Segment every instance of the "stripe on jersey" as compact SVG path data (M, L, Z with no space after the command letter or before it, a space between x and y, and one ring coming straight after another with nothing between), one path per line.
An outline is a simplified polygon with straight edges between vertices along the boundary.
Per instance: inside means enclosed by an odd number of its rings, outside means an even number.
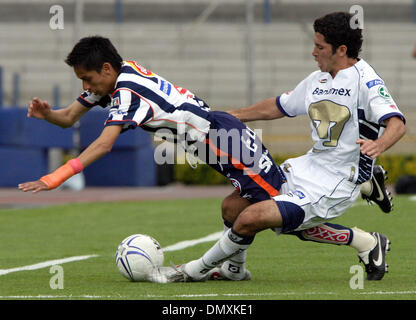
M119 88L113 93L113 97L117 95L120 99L120 104L119 108L127 114L121 119L132 119L139 125L143 124L153 119L154 115L154 111L149 101L148 101L142 97L134 91L128 88ZM109 120L116 120L114 117Z
M136 75L132 75L128 77L120 76L120 81L118 81L117 86L122 88L127 87L141 96L153 102L159 106L164 112L169 113L173 113L177 110L189 111L198 116L204 119L208 119L208 115L207 111L200 107L186 102L176 107L154 91L138 83L134 82L134 76Z
M87 100L86 97L85 93L84 93L80 96L79 96L77 100L84 106L89 108L95 106L96 102L94 102L94 103Z
M168 103L165 99L158 95L152 90L144 86L137 83L132 79L133 80L126 80L120 81L117 83L117 87L122 88L128 88L139 96L143 97L153 102L159 106L163 111L168 113L172 113L175 111L175 107L172 104ZM118 77L122 79L122 76ZM136 75L131 75L134 76Z
M101 98L98 96L92 94L87 91L84 91L77 99L77 101L81 103L84 107L91 108L97 105L101 106L102 108L106 108L111 99L109 95L107 95Z
M391 112L393 113L389 113L380 118L379 121L380 124L384 121L392 117L396 116L399 117L406 125L406 120L403 115L403 114L396 112Z
M208 118L208 114L207 110L200 107L192 104L190 103L184 103L177 107L177 110L187 111L192 113L195 114L201 118L206 119Z
M130 129L135 129L138 125L137 123L131 120L108 120L105 122L105 126L120 125L122 126L122 128L121 132L124 132Z
M113 93L113 103L106 125L119 125L123 126L123 131L140 126L145 130L155 133L161 128L168 128L180 141L182 137L190 136L190 140L197 141L195 140L203 141L210 128L210 122L209 107L201 100L197 98L190 92L185 89L180 92L173 84L135 63L131 61L125 62L117 79L116 87Z
M359 129L359 138L367 140L374 140L378 138L380 126L376 123L370 122L365 119L365 114L363 109L358 109ZM360 153L359 166L357 184L360 184L370 179L371 177L373 165L375 160L368 156Z
M153 132L158 130L161 127L155 122L162 122L172 123L171 131L176 132L175 126L180 125L185 125L189 126L195 130L204 133L194 125L190 123L183 121L178 121L171 119L165 118L153 119L154 111L149 101L148 101L136 92L127 88L121 88L116 90L116 92L128 91L133 94L139 97L143 103L137 108L135 107L128 111L128 114L134 114L134 117L129 117L125 119L126 115L123 116L122 114L118 115L112 114L106 122L106 124L110 124L114 125L118 124L122 125L126 125L126 123L135 124L135 126L139 126L146 125L145 131L152 131L148 129L155 125L155 129ZM121 100L121 105L125 104ZM143 107L147 104L148 108ZM208 118L208 112L204 111L207 115ZM189 110L191 108L184 108ZM181 112L186 112L184 111L178 111Z

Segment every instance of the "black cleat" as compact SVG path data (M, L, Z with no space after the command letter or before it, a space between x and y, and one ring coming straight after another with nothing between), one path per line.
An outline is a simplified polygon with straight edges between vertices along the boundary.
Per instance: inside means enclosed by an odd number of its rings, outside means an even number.
M376 238L376 246L372 249L358 254L359 260L364 263L367 276L367 280L381 280L387 271L387 266L385 258L386 252L390 250L390 246L391 242L382 234L375 232L370 233Z
M370 203L373 202L377 204L383 212L387 213L391 212L393 207L391 194L386 188L385 184L385 180L387 180L387 173L381 165L376 165L373 170L373 174L371 178L372 190L369 196L362 194L362 198L366 200Z

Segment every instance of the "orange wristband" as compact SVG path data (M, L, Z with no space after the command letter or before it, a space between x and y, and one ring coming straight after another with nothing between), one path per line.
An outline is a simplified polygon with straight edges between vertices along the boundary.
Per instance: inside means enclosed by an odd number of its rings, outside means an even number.
M67 163L60 167L52 173L44 176L39 179L43 182L48 186L48 190L56 188L62 184L65 181L74 175L82 171L83 167L81 163L78 158L68 161Z

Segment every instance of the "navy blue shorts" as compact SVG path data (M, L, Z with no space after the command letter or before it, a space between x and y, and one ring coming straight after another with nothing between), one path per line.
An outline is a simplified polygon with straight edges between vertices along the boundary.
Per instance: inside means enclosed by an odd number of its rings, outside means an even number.
M211 128L206 140L205 156L198 154L198 157L217 171L229 179L235 188L240 192L240 196L248 200L253 203L269 199L279 194L279 190L283 181L281 173L268 151L264 146L257 134L243 123L233 116L225 112L215 111L210 112Z
M305 213L303 209L299 206L291 202L283 201L276 201L278 207L282 217L282 222L281 233L290 233L298 227L303 223L305 217Z

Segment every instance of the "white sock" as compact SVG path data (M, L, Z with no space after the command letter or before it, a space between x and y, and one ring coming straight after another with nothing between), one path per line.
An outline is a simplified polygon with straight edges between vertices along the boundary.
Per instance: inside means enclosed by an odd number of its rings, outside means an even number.
M229 279L236 280L240 280L245 277L245 269L246 251L243 251L237 255L226 261L225 261L221 267L221 271L223 275Z
M231 259L224 262L221 268L223 273L229 278L236 280L239 280L245 276L245 264L247 255L247 251L245 249L243 252L239 253L231 258ZM227 232L227 231L232 228L226 226L230 224L225 222L224 225L224 232L223 234Z
M371 180L368 180L361 184L361 190L360 188L361 193L367 196L370 196L373 190L373 186Z
M353 232L353 237L350 246L354 248L359 252L362 252L370 250L376 245L376 239L368 232L366 232L356 227L350 228Z
M213 268L217 266L222 262L234 256L246 250L249 246L251 242L248 244L240 244L231 240L228 234L233 233L231 229L224 233L224 234L200 259L196 260L190 262L185 265L185 272L191 277L196 280L199 280L205 277L206 273Z

